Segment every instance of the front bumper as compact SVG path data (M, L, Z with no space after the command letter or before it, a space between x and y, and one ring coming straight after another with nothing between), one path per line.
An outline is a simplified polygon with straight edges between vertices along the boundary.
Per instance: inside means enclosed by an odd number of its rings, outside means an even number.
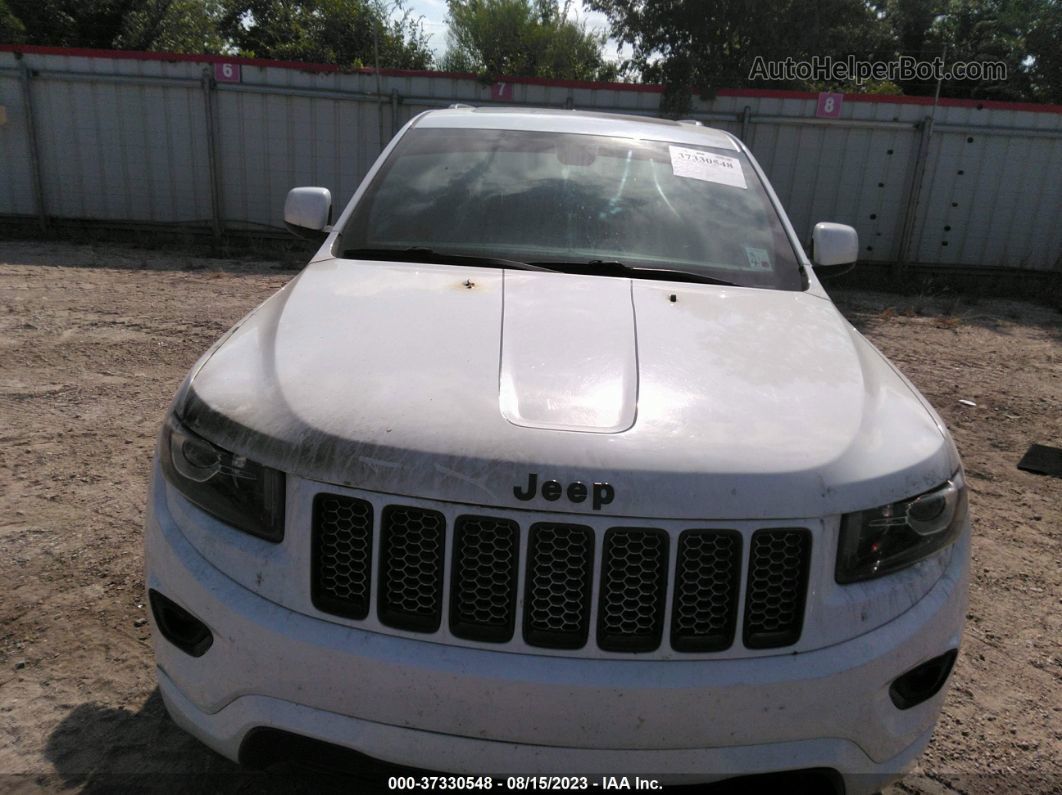
M215 642L203 656L194 659L154 633L161 694L177 723L232 760L252 728L272 727L348 747L392 763L468 775L646 775L684 781L816 767L838 769L850 792L873 792L913 762L928 741L942 701L942 693L904 712L893 707L887 691L895 677L959 644L965 604L969 533L964 533L940 581L919 601L895 620L851 640L811 652L748 659L652 660L582 659L462 648L368 631L300 614L263 598L219 571L189 543L169 512L162 489L155 488L146 523L147 585L181 604L211 628Z

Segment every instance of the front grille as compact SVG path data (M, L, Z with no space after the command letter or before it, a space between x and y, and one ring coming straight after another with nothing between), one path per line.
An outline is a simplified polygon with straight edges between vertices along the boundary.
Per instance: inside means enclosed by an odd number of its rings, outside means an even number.
M661 643L668 560L668 536L663 530L630 528L613 528L606 531L603 555L600 600L598 615L598 644L603 650L641 652L655 650Z
M445 519L441 513L414 507L392 505L385 508L382 517L382 528L378 616L382 623L396 628L424 632L437 632L441 622L444 548L445 544Z
M471 516L462 516L457 519L454 534L450 618L450 627L455 636L473 640L504 642L511 640L514 631L519 548L519 526L510 520Z
M744 643L747 648L769 648L790 645L799 638L802 627L810 558L811 534L805 529L758 529L751 540L744 622Z
M685 530L679 537L672 615L671 643L674 650L686 652L720 651L732 645L736 625L740 580L742 540L739 532L726 530Z
M581 648L587 642L590 617L591 587L594 551L594 534L587 526L546 523L532 525L530 532L524 613L524 639L528 644L547 648L570 649Z
M338 495L318 494L314 500L313 513L312 544L313 574L311 588L312 600L317 609L355 619L365 619L369 611L371 576L373 509L368 501Z
M811 531L801 528L765 528L747 535L735 530L688 528L676 534L673 587L669 582L669 550L672 534L660 528L616 527L595 529L587 525L545 522L523 526L515 519L461 514L450 529L442 512L406 505L379 506L355 497L321 493L314 497L311 537L311 600L319 611L362 621L375 614L381 625L419 633L438 633L445 619L450 637L502 645L513 640L520 625L525 644L548 649L581 649L588 644L591 626L596 626L596 645L605 652L645 653L661 648L666 621L670 623L670 648L679 653L708 653L730 649L741 625L740 639L748 649L779 648L798 642L803 626L812 540ZM744 609L740 592L745 573ZM380 546L374 567L373 544ZM746 539L748 564L742 564Z

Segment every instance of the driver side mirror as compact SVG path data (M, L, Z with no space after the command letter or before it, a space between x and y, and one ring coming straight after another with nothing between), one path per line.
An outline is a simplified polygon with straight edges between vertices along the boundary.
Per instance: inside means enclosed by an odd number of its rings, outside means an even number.
M853 227L839 223L820 222L815 225L812 235L812 261L816 271L826 275L838 275L852 269L858 257L858 234Z
M315 240L323 240L330 230L332 207L331 193L328 189L321 187L297 187L288 192L284 207L284 220L288 230L298 236Z

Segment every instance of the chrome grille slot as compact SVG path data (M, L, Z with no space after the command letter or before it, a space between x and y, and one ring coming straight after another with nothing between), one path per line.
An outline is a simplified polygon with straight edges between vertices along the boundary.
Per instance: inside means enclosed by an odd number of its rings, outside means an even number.
M312 545L313 575L311 579L311 595L313 603L320 610L355 619L364 619L368 615L371 590L373 507L368 501L345 496L319 493L314 499L312 525Z
M756 649L780 647L794 644L799 638L802 630L811 547L811 535L808 530L795 528L758 529L751 539L744 618L743 639L746 647Z
M531 645L549 648L574 649L583 647L587 642L590 620L591 587L594 553L594 534L590 527L578 525L539 523L532 525L529 535L524 614L524 640Z
M679 538L672 613L671 644L675 650L685 652L711 652L729 648L733 641L737 619L741 568L742 538L736 530L684 530Z
M455 636L467 639L501 643L511 640L514 632L519 551L519 526L512 520L475 516L460 516L455 523L451 588L450 629Z
M668 534L663 530L635 528L613 528L606 531L603 549L601 588L599 597L597 638L600 648L610 651L643 652L656 649L661 641L667 582L668 556Z
M445 519L441 513L416 507L391 505L384 508L382 518L378 605L378 614L381 622L392 627L420 632L436 632L441 624L445 534Z

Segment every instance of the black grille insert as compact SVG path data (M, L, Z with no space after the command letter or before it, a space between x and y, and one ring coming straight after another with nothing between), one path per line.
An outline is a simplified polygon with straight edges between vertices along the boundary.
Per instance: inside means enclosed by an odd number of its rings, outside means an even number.
M741 565L742 537L736 530L695 529L683 531L679 538L671 626L671 645L675 650L683 652L707 652L724 650L732 645L737 619Z
M312 558L312 575L311 593L313 604L322 611L355 619L364 619L368 616L371 588L373 508L369 502L345 496L329 494L317 494L313 503Z
M515 521L479 516L461 516L456 520L454 533L449 626L455 636L471 640L505 642L511 640L514 632L519 549L519 528Z
M811 534L807 529L780 528L756 530L751 539L743 633L745 646L754 649L770 648L791 645L799 639L803 623L811 545Z
M445 532L445 519L440 512L413 507L392 505L384 508L382 514L378 606L379 621L391 627L420 632L434 632L439 629L441 617Z
M605 534L598 612L598 646L607 651L639 652L652 651L660 645L667 587L668 535L663 530L636 528L611 528Z
M537 522L530 528L524 611L524 639L530 645L549 648L576 649L585 646L588 637L592 574L594 554L594 533L588 526Z

